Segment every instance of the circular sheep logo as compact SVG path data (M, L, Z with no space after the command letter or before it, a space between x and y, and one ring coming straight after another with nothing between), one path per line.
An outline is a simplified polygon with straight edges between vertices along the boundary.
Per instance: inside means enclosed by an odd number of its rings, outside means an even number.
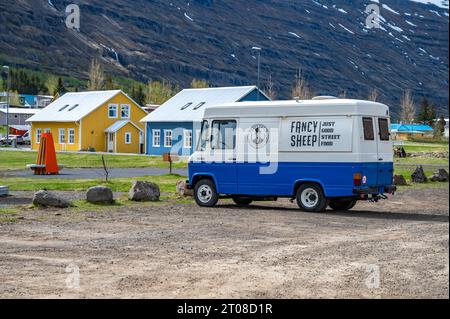
M261 148L265 146L268 143L269 139L269 131L267 127L261 124L257 124L255 125L254 125L250 128L249 139L250 144L255 148Z

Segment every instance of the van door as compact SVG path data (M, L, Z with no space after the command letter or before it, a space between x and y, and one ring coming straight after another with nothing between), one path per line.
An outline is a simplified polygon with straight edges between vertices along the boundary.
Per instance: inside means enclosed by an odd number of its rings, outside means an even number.
M278 146L280 119L260 118L241 118L239 124L238 145L237 179L238 177L238 191L240 195L259 195L259 196L279 194L292 192L292 185L286 177L289 173L283 176L283 171L278 165L278 150Z
M236 135L237 121L233 119L222 119L218 120L212 120L210 125L211 125L209 145L209 149L204 153L203 162L207 164L207 173L208 173L214 176L218 193L230 195L237 194L237 181L236 158L235 149L236 151Z
M390 123L389 118L383 117L377 117L377 132L378 130L377 139L378 167L378 186L392 185L393 181L393 174L394 170L393 163L393 148L390 133Z

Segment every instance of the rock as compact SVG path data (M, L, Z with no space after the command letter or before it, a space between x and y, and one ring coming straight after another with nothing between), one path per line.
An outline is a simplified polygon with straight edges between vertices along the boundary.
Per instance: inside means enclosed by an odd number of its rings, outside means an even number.
M394 185L399 186L406 186L408 185L406 181L406 180L403 175L394 175Z
M89 203L96 204L108 204L113 203L114 199L113 193L111 189L107 187L101 186L96 186L88 189L86 196L87 196L87 200Z
M193 196L193 190L187 188L187 185L185 181L178 181L176 184L176 193L180 195L181 196Z
M434 172L433 176L431 177L431 181L445 182L449 181L449 176L448 172L444 169L439 169L438 171Z
M62 198L57 195L45 190L42 190L35 193L33 199L33 205L41 207L46 207L67 208L73 205L68 201Z
M411 176L411 178L412 182L417 183L424 183L428 181L428 180L425 174L422 166L421 165L417 167L415 171Z
M129 192L129 199L135 201L159 201L160 195L160 189L158 185L150 182L139 181L135 181L132 186Z

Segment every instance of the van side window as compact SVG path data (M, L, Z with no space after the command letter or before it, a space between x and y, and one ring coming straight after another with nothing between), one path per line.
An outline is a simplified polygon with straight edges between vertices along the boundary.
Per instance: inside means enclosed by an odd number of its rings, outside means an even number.
M380 140L384 141L388 141L390 140L390 136L388 120L385 118L379 118L378 121L379 127L380 133L379 131L380 139Z
M205 151L208 140L209 128L209 122L205 120L202 123L201 128L200 141L198 144L198 150L203 151Z
M367 140L373 140L375 139L374 135L374 131L373 122L372 118L366 117L363 118L363 123L364 139Z
M236 139L236 125L237 127L236 121L232 120L216 120L218 121L213 121L212 125L211 140L211 149L235 149Z

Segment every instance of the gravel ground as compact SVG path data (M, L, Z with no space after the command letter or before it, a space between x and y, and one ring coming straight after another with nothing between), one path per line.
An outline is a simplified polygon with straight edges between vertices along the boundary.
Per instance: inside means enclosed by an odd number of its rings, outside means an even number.
M449 298L449 214L448 189L405 190L392 199L378 203L360 203L350 212L328 212L312 215L300 211L286 199L275 203L262 203L246 209L238 208L225 201L213 209L199 208L192 204L161 203L117 207L94 211L54 210L21 210L17 223L0 223L0 298L68 298L102 298L106 297L131 298L416 298ZM67 197L77 198L75 193L62 193ZM22 191L21 198L28 198L30 194ZM80 273L78 289L76 272Z

